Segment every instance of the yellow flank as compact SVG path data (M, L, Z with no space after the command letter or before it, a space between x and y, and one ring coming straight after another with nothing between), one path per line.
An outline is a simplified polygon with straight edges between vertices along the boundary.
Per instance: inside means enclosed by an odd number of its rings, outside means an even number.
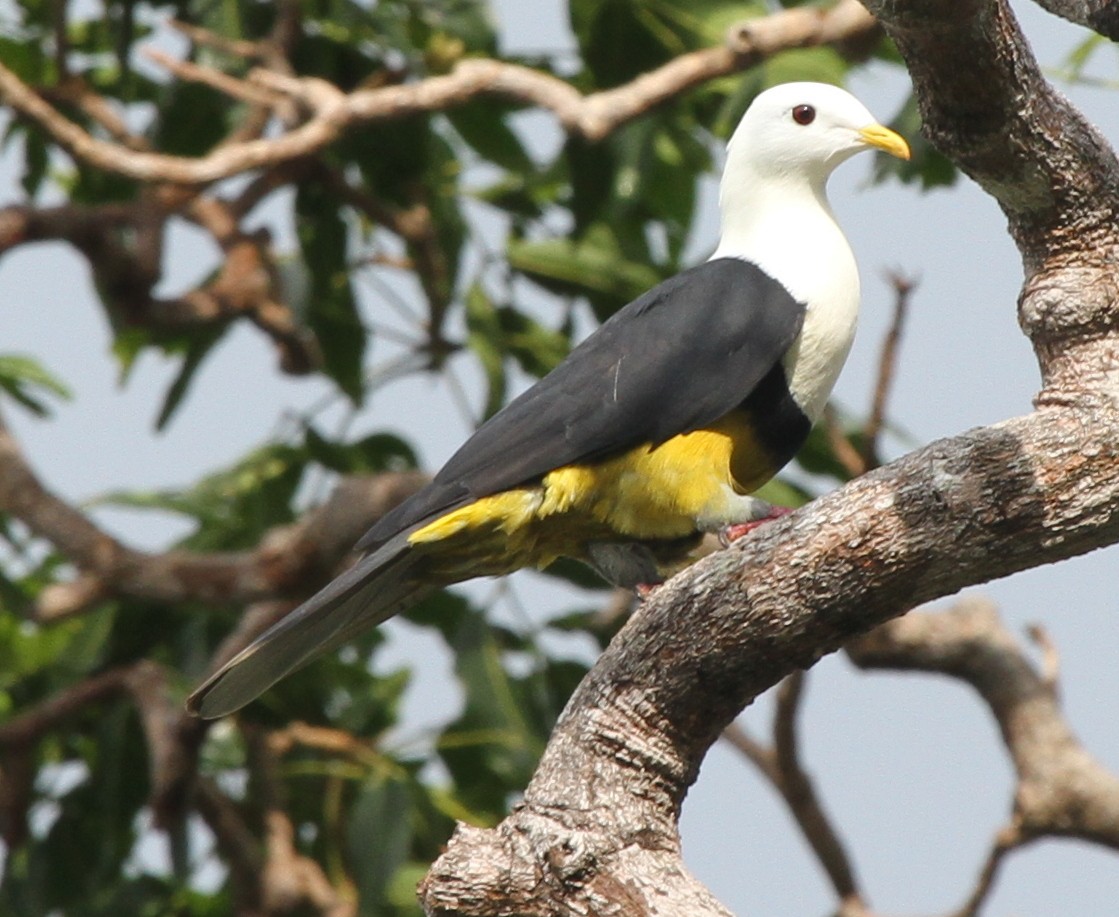
M438 518L410 535L409 542L428 559L425 565L430 574L446 581L480 575L500 575L525 566L545 567L560 556L582 557L588 541L680 539L698 532L701 521L718 521L733 513L733 498L757 488L773 474L773 463L753 438L746 415L734 411L710 427L671 438L655 448L641 446L601 462L563 466L547 474L539 483L485 497Z

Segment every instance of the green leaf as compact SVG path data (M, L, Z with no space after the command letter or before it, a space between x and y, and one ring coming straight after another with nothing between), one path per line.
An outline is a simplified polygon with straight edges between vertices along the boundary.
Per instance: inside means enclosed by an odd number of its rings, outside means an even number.
M921 121L915 98L911 95L889 126L907 139L911 149L911 158L907 161L882 153L876 154L873 176L875 182L880 182L891 176L896 177L904 183L918 183L922 190L951 186L956 182L959 174L953 163L933 147L921 134Z
M483 158L511 172L518 173L530 171L535 166L516 133L509 127L505 120L507 111L490 100L472 102L467 105L451 109L447 113L448 120L466 143Z
M776 506L791 508L797 508L812 500L812 495L799 486L781 478L774 478L757 490L754 495Z
M395 471L415 468L417 464L416 456L410 445L398 437L385 433L372 434L354 443L341 443L327 439L309 424L304 431L307 456L327 468L344 474L373 473L391 470Z
M500 343L502 335L499 317L496 308L480 284L474 284L468 291L465 299L468 334L467 343L481 363L487 382L487 396L483 412L484 417L492 416L504 404L507 386L504 357Z
M229 100L210 88L201 84L175 80L162 91L156 107L157 116L150 131L154 148L168 154L193 157L202 156L220 142L227 132L229 121L237 109L229 104Z
M118 362L120 374L119 383L123 386L127 381L139 355L149 343L149 338L146 332L141 329L124 326L115 329L111 350Z
M539 378L554 369L570 352L570 340L567 333L548 328L529 316L508 307L501 307L497 312L503 346L525 371Z
M181 405L198 370L215 345L219 340L224 330L208 330L189 339L186 343L185 352L178 374L168 389L156 420L156 430L163 431Z
M1111 42L1102 35L1092 33L1069 52L1065 59L1062 76L1071 82L1078 82L1083 80L1085 70L1091 60L1100 49L1113 46Z
M90 721L91 736L76 743L89 751L81 762L88 770L88 776L58 799L59 815L34 853L41 858L47 914L55 910L70 914L97 898L100 889L116 884L125 860L136 840L134 827L138 813L146 801L147 779L136 777L147 773L146 750L133 712L128 702L120 701L101 709Z
M397 870L387 890L388 903L396 909L397 917L422 917L423 910L417 898L417 888L430 869L430 863L410 863Z
M306 319L320 343L326 372L351 399L356 404L361 404L364 394L362 367L366 340L366 334L359 315L350 275L349 234L336 202L317 182L303 182L298 185L296 193L296 227L301 249L311 280L311 294Z
M70 400L72 396L70 389L57 377L44 368L41 363L29 356L13 354L0 355L0 390L34 414L41 417L49 416L50 410L45 398L54 397L60 400Z
M74 620L48 627L31 625L10 614L0 614L0 688L8 689L35 676L62 684L97 667L103 660L103 646L114 619L114 613L110 605Z
M559 239L534 242L513 239L508 243L507 256L510 266L532 278L546 288L563 293L603 294L621 305L641 295L661 280L657 272L646 264L628 261L618 257L617 245L610 239L608 232L595 232L578 242Z
M546 737L545 726L535 716L523 683L512 676L503 664L503 651L494 631L478 613L462 616L454 637L455 671L465 691L465 708L461 716L441 734L438 745L439 754L451 772L459 789L459 798L471 809L497 817L503 812L510 789L525 785L543 748Z
M179 490L111 492L91 501L92 506L108 505L173 512L193 518L199 523L197 532L182 543L197 550L231 550L255 546L267 528L290 521L292 517L291 501L306 466L306 451L281 444L273 444L256 449L227 469L209 475L191 487Z
M379 777L364 784L350 810L347 831L349 858L359 892L360 914L380 915L389 895L389 890L394 874L408 860L412 839L412 824L409 816L411 800L409 781L399 778Z
M570 340L566 333L549 329L529 316L508 306L497 307L479 283L470 288L465 298L469 346L481 363L487 379L488 393L483 416L490 416L503 405L507 389L506 358L514 358L526 372L539 377L554 369L570 350Z
M785 82L806 80L827 83L841 87L844 83L851 64L830 46L783 51L765 60L739 80L723 103L713 125L714 134L721 137L729 137L754 98L764 90Z
M0 34L0 60L23 81L32 85L38 85L56 79L51 62L45 52L45 44L32 36L20 39L8 34Z
M29 198L34 198L40 189L49 169L49 150L44 136L36 131L28 131L24 133L25 170L20 182L25 192Z
M673 54L681 50L670 30L665 30L655 15L651 15L649 0L570 0L569 9L571 25L594 88L608 88L622 84L662 64ZM666 48L666 43L674 45L672 49Z

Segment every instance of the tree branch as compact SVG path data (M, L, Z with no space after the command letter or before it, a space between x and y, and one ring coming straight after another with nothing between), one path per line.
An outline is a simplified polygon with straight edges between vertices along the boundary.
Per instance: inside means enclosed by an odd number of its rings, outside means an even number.
M942 614L913 612L878 629L847 647L852 660L861 667L944 673L967 682L982 696L996 720L1017 772L1014 824L1021 843L1043 836L1073 836L1119 849L1119 778L1109 772L1078 742L1060 710L1055 686L1045 671L1037 671L1010 633L1002 626L993 604L984 599L966 599Z
M1008 217L1008 228L1022 256L1026 276L1019 302L1019 320L1038 354L1045 386L1036 403L1057 405L1081 399L1111 398L1119 389L1119 364L1117 292L1113 266L1119 258L1119 161L1104 139L1068 101L1047 84L1005 0L954 0L945 4L909 0L867 0L904 57L914 83L926 136L994 197Z
M865 907L848 854L820 801L811 777L801 764L796 729L806 674L799 669L783 680L778 690L773 728L774 748L763 747L733 723L724 730L723 736L757 766L783 797L795 821L827 874L840 901L839 913L860 913Z
M308 909L325 917L353 917L357 912L357 903L353 894L347 894L333 885L318 863L298 852L295 843L295 828L287 812L284 788L278 773L278 763L269 735L254 727L245 731L249 752L250 769L264 808L265 838L265 860L258 874L261 902L266 913L280 915L303 912Z
M256 139L222 146L199 160L134 150L93 137L55 110L7 68L0 64L0 97L23 116L35 122L73 156L95 167L145 182L165 181L186 185L208 184L243 172L300 158L322 150L355 125L457 106L485 93L534 104L553 113L568 132L596 141L659 104L709 80L744 70L780 50L840 42L867 35L876 25L857 0L842 0L830 10L799 8L777 12L733 27L724 46L685 54L626 85L584 97L568 83L530 68L494 60L469 59L458 64L450 75L430 77L415 83L358 90L348 95L319 79L295 79L271 70L254 70L249 81L264 91L279 92L308 107L312 117L280 137Z
M895 293L895 298L892 322L883 341L880 354L878 372L870 413L863 428L863 441L861 455L864 471L881 465L878 448L879 438L886 420L886 406L892 386L899 353L900 341L907 316L911 297L917 283L915 279L896 270L888 272L887 277Z
M1084 26L1113 41L1119 41L1119 8L1113 0L1035 0L1046 10L1071 22Z
M1007 213L1028 272L1020 313L1039 353L1046 385L1036 413L938 442L860 478L702 561L661 587L632 617L570 700L520 807L492 832L460 828L420 888L429 913L581 913L625 884L624 912L661 915L726 913L680 865L675 819L709 744L741 707L789 673L915 605L972 585L1119 541L1119 403L1119 347L1115 339L1119 292L1110 266L1118 260L1115 223L1119 164L1095 131L1047 86L1002 0L958 0L947 5L916 0L879 0L870 4L907 58L931 138L996 197ZM1077 805L1077 799L1019 800L1024 822L1052 825L1053 805ZM1021 747L1037 739L1028 725L1014 718ZM1081 822L1085 836L1108 838L1108 827ZM1040 775L1030 786L1066 785Z
M662 586L632 617L570 700L520 807L495 831L460 828L420 889L427 910L497 915L514 900L524 913L573 913L626 877L630 894L650 914L724 913L679 864L675 818L707 748L741 708L779 679L908 608L968 586L1119 541L1119 482L1112 471L1119 460L1119 409L1111 405L1094 410L1047 410L938 442L858 479L704 560Z
M113 594L171 602L242 603L306 593L327 579L369 525L420 486L426 478L418 473L388 473L371 477L343 479L326 502L295 524L274 529L252 551L200 554L177 550L156 554L134 550L99 528L89 517L47 489L36 477L0 416L0 510L20 519L33 533L48 540L81 571L77 580L45 589L35 613L42 620L53 620L86 610L90 603Z

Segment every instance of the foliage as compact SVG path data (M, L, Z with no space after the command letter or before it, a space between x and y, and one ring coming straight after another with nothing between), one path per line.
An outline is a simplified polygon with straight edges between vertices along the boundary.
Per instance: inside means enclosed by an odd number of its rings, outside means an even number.
M768 84L796 77L841 81L852 63L830 48L782 53L741 78L719 79L628 124L596 144L574 137L542 153L520 111L505 103L475 102L440 113L364 126L275 182L296 189L288 204L299 245L273 255L288 305L322 352L319 369L357 409L387 379L373 370L373 347L405 348L418 372L450 372L449 355L467 353L486 378L485 415L497 409L513 392L511 370L541 376L563 357L581 320L605 318L632 297L696 258L693 230L700 187L710 180L720 145L751 97ZM399 707L411 673L381 668L382 633L373 632L276 687L235 722L201 732L197 773L226 803L252 839L242 856L259 864L278 785L298 854L310 858L361 914L416 914L413 888L457 821L492 825L523 788L551 726L586 666L557 647L556 634L589 633L601 643L611 629L581 607L539 631L496 626L476 605L457 595L436 595L406 615L411 624L434 633L453 655L462 708L433 734L405 741ZM164 781L134 695L122 689L80 709L29 744L5 749L3 811L7 856L0 891L0 911L9 915L218 914L248 907L231 851L214 843L215 821L190 794L152 808ZM260 42L272 33L284 4L178 1L76 6L64 27L68 53L59 52L58 4L21 2L0 33L0 58L24 80L44 88L79 79L141 125L136 142L182 157L203 154L244 122L244 106L208 87L167 78L138 53L171 15L232 41ZM114 597L62 622L36 623L20 617L52 585L69 577L63 556L7 518L0 529L6 547L0 572L0 716L11 719L90 678L152 660L167 674L166 689L176 710L243 609ZM113 494L103 502L175 512L194 525L181 547L193 551L245 551L300 514L307 485L328 473L369 474L413 465L412 445L382 431L353 442L311 416L231 467L175 492ZM497 55L503 41L492 13L481 0L384 1L319 0L304 3L287 53L293 69L347 89L437 76L466 55ZM578 54L514 59L560 74L584 91L618 85L687 51L717 43L729 23L769 7L721 0L572 0L570 16ZM157 424L173 424L211 350L234 321L169 328L137 320L127 290L97 248L96 291L116 335L114 354L124 378L139 353L154 347L182 363ZM135 202L152 190L61 152L38 128L9 118L3 141L31 205L61 198L86 209ZM40 414L66 387L29 356L0 356L0 398ZM400 346L385 329L383 299L399 298L399 266L413 270L422 311ZM196 44L194 60L243 77L250 63L227 49ZM801 462L813 472L843 476L824 438L814 438ZM902 176L928 185L951 180L944 163L929 153ZM63 104L66 115L99 137L107 133L81 105ZM106 222L99 243L128 256L127 233ZM169 841L168 868L153 866L146 853L161 830ZM555 575L588 584L586 574L557 564ZM783 501L803 499L805 491L775 483ZM294 722L324 733L285 733ZM343 747L313 738L351 736Z

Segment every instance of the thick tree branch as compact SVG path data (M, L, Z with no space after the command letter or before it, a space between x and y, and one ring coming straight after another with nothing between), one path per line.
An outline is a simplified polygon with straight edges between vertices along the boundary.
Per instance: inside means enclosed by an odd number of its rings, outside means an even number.
M862 667L937 672L959 678L974 687L988 705L999 727L1017 772L1014 825L1021 843L1042 836L1073 836L1119 849L1119 778L1109 772L1078 742L1060 710L1055 684L1032 664L1013 637L1002 625L993 604L983 599L969 599L942 613L913 612L878 629L847 647L852 660Z
M0 98L22 115L36 123L73 156L93 166L145 182L167 181L185 185L206 184L244 172L297 159L320 151L354 125L444 109L465 103L482 94L493 94L536 105L555 114L567 131L596 141L659 104L711 79L741 71L780 50L848 41L865 35L875 28L873 20L856 0L841 0L833 9L796 8L749 21L733 28L724 46L686 54L626 85L584 97L568 83L530 68L494 60L465 60L450 73L409 84L358 90L348 95L321 80L289 78L274 70L255 70L249 80L264 92L281 93L306 106L312 116L303 124L278 137L257 139L220 147L199 160L133 150L92 136L64 117L8 69L0 65Z
M1047 84L1005 0L954 0L944 3L921 0L867 0L903 55L912 76L927 137L994 197L1008 217L1009 230L1022 255L1026 276L1019 302L1019 320L1038 352L1045 385L1038 402L1057 404L1085 398L1114 397L1119 390L1119 348L1115 340L1119 318L1115 303L1119 295L1113 267L1119 256L1119 161L1104 139L1068 101Z
M40 619L55 619L85 610L89 604L112 594L173 602L242 603L309 592L328 578L367 527L421 485L425 478L418 473L395 473L343 480L325 503L295 524L275 529L252 551L206 554L174 550L159 555L132 549L101 529L85 514L44 487L26 461L15 440L0 418L0 510L22 521L35 534L48 540L79 569L80 575L71 582L50 586L41 596L37 612Z
M1112 471L1119 460L1119 409L1110 404L1094 409L1050 409L938 442L855 481L692 567L663 586L633 616L571 699L520 808L495 831L459 830L445 855L433 867L421 891L429 912L464 909L470 913L497 914L513 900L522 901L526 913L574 912L626 875L643 914L725 913L706 898L678 861L676 822L679 808L709 745L744 705L786 675L908 608L970 585L1119 541L1119 482ZM533 876L532 893L517 883Z
M1113 41L1119 41L1119 6L1112 0L1035 0L1043 8L1071 22L1084 26Z

